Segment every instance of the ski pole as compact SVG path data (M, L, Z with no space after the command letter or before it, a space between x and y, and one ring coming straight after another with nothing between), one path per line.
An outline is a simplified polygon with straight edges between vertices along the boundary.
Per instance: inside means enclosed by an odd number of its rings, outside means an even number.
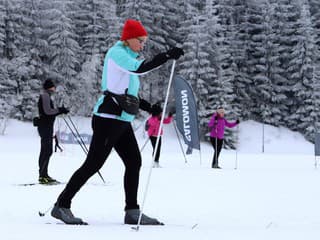
M68 114L67 116L68 118L71 123L81 142L86 150L87 154L88 153L88 149L81 136L78 130L77 129L77 128L73 122L70 116Z
M65 122L65 123L69 129L76 140L86 155L88 154L88 153L87 149L83 146L79 139L74 132L70 125L64 117L62 117Z
M40 217L42 217L46 215L49 211L50 210L51 210L53 206L50 206L48 209L43 212L39 211L38 213Z
M64 120L66 124L75 138L82 149L86 155L88 154L88 150L78 131L77 130L70 117L68 116L70 121L73 125L78 135L77 137L76 135L72 129L70 125L66 120L64 117L62 117ZM98 172L97 172L99 176L103 182L104 183L106 183L99 170Z
M142 152L149 141L150 139L148 137L144 144L140 150L141 154Z
M145 122L148 118L148 116L142 121L141 122L135 129L134 127L134 132L138 131L141 127L143 125L144 125Z
M239 125L237 125L237 141L236 152L235 165L235 169L239 168L238 167L238 152L239 138Z
M151 175L153 167L153 164L155 160L155 158L159 143L161 131L163 124L164 118L164 114L162 114L160 122L160 126L158 130L157 139L154 152L153 153L152 158L152 162L149 169L149 172L145 189L139 217L138 222L136 227L133 227L134 230L139 231L139 229L143 212L144 207L148 191L149 185L151 179ZM168 101L170 89L173 77L176 60L173 60L170 77L167 89L165 101L163 111L165 114Z
M218 167L218 161L217 152L218 152L217 148L218 134L215 139L215 162Z
M218 132L217 127L218 122L217 120L217 116L216 116L215 120L216 130L215 128L216 133L215 142L215 158L214 156L215 161L212 166L214 168L215 165L218 166L217 150Z
M185 163L187 163L187 159L183 149L183 148L178 132L177 127L175 122L173 123L175 131L177 136L181 151L182 151L185 161Z

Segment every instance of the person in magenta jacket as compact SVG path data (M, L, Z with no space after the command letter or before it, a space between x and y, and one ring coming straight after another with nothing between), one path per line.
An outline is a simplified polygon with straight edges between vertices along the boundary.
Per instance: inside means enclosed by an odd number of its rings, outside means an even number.
M154 153L157 139L158 133L160 126L160 122L163 110L159 104L155 104L154 106L153 104L151 111L152 115L147 121L148 128L147 132L153 148L153 155ZM155 157L154 163L154 167L160 167L159 162L161 147L161 137L163 133L163 129L162 128L160 133L158 147ZM172 123L171 122L173 118L172 115L171 111L166 119L165 117L163 123L166 124Z
M215 113L212 116L208 124L208 126L210 129L210 141L212 145L214 150L214 154L212 164L212 168L220 168L218 164L218 159L222 148L224 136L224 131L226 126L230 128L235 127L238 123L239 125L239 120L236 120L236 122L228 122L224 117L225 113L223 108L219 107Z

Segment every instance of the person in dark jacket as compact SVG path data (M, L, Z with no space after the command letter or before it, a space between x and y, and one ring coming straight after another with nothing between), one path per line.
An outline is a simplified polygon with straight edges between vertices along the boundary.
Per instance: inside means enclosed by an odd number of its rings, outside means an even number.
M41 139L41 146L39 158L39 184L51 184L57 182L57 181L48 175L48 169L49 161L53 151L53 133L55 117L60 114L65 114L69 112L65 107L55 108L51 96L55 90L55 85L51 79L47 79L43 85L43 90L39 97L38 106L39 116L40 118L38 126L38 132Z
M109 49L105 57L102 75L101 88L102 93L94 107L92 121L93 134L86 160L82 165L72 176L65 188L59 196L51 212L51 216L60 220L67 224L87 224L82 219L75 217L71 211L71 203L73 198L91 176L98 172L107 159L113 147L123 161L125 168L124 176L125 210L124 224L137 224L140 215L141 217L140 225L158 225L162 223L157 220L141 213L137 200L139 180L139 176L141 165L141 156L140 152L131 123L134 119L141 102L137 101L140 83L139 76L152 70L159 67L170 59L178 59L184 54L182 49L176 47L157 55L152 60L138 59L139 52L142 51L147 40L147 32L140 22L129 18L124 24L120 41L119 41Z
M214 154L212 164L212 168L220 168L218 164L218 159L222 148L224 136L225 127L227 127L231 128L239 124L239 120L236 120L236 122L229 123L224 117L225 113L223 108L219 107L215 113L212 116L208 124L208 126L210 129L210 141L214 149Z

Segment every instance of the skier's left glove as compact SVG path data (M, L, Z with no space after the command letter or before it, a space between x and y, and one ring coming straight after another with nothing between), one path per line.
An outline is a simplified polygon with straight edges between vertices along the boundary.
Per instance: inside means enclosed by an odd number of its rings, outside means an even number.
M57 108L59 109L59 114L65 114L69 113L69 110L68 109L64 107Z
M182 48L175 47L171 49L166 52L166 55L168 59L173 59L178 60L183 54L184 56L184 52Z

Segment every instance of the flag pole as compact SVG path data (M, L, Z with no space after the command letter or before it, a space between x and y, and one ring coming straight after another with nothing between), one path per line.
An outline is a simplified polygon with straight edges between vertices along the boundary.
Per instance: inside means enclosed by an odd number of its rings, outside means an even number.
M187 163L187 159L185 154L183 148L180 137L179 137L177 129L175 122L174 120L174 125L173 123L175 131L177 136L180 147L181 150L185 160L185 163Z

